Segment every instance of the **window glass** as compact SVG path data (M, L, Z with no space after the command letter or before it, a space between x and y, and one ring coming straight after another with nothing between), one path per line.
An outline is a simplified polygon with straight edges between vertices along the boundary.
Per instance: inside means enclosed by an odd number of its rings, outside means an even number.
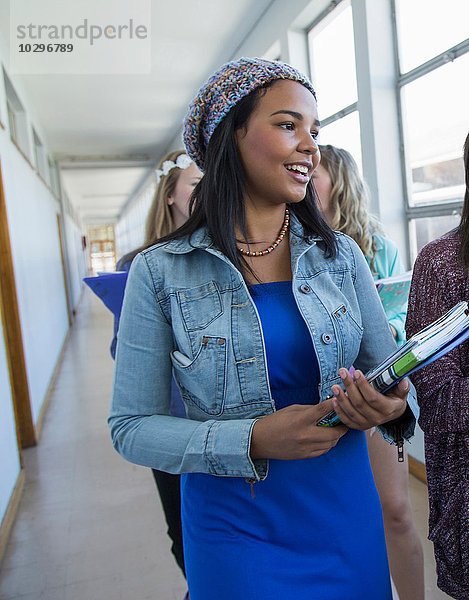
M360 132L359 115L356 110L345 117L337 120L320 129L319 143L324 145L329 144L343 148L352 154L361 172L362 172L362 162L361 149Z
M411 244L412 260L415 260L418 253L427 243L439 237L458 226L460 222L460 214L444 215L440 216L415 219L410 221Z
M309 32L308 37L310 56L310 62L312 66L312 80L318 95L318 108L323 118L331 115L357 101L357 94L354 43L353 33L352 10L347 1L344 9L341 4L332 14L332 20L327 18Z
M469 128L469 86L463 84L467 79L469 71L469 53L452 62L445 65L405 86L402 91L402 98L407 158L411 174L411 204L418 205L462 199L464 195L464 173L462 161L462 147Z
M7 100L7 106L8 116L10 135L12 140L16 142L17 140L17 129L15 112L9 102Z
M469 34L469 2L465 0L445 0L444 4L439 0L397 0L396 4L397 20L397 27L399 42L401 72L405 73L468 38Z

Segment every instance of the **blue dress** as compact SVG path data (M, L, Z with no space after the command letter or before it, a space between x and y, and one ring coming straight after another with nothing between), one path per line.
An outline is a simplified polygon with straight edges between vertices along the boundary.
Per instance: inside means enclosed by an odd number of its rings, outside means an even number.
M249 485L243 478L226 478L203 474L184 474L181 480L183 533L186 570L191 600L392 600L380 504L369 464L365 434L351 429L333 449L321 457L294 461L270 460L267 479L254 484L254 499ZM292 404L313 404L318 402L319 369L310 335L295 302L290 281L254 285L252 295L260 316L264 334L271 390L277 410Z

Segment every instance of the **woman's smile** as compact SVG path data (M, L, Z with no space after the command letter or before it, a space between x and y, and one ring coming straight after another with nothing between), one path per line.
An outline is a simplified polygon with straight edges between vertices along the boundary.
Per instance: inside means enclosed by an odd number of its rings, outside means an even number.
M312 163L297 162L299 163L288 164L284 166L288 172L288 174L301 184L307 184L310 179L311 173L313 169Z

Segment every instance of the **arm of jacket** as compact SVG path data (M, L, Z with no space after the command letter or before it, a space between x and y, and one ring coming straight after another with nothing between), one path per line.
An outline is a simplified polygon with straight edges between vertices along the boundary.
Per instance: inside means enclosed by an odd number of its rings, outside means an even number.
M420 409L419 423L425 433L469 433L469 382L467 362L467 342L431 365L415 373L412 378L417 390ZM408 333L412 335L443 314L462 299L450 292L451 286L445 285L444 279L452 274L447 271L435 270L431 252L428 248L422 250L415 263L409 301L409 309L406 326Z
M133 259L136 253L131 253L126 255L119 260L116 265L116 271L129 271ZM115 359L117 343L117 336L119 328L119 322L120 318L114 315L113 330L113 338L111 342L110 348L110 352L113 359Z
M359 247L348 237L354 262L355 278L354 284L362 319L363 335L359 353L354 365L365 373L388 357L396 348L396 343L389 328L387 319L370 270L365 258ZM408 408L400 418L388 424L384 424L378 427L384 438L391 442L396 442L396 426L399 426L400 431L398 435L408 439L414 435L415 426L418 409L413 386L411 386L407 400Z
M405 270L400 258L398 248L391 239L381 236L376 236L379 244L379 248L375 256L375 265L379 278L386 278L405 273ZM405 341L406 336L405 331L405 324L407 309L407 300L400 310L395 309L385 310L389 324L393 326L397 333L396 341L401 346Z
M157 298L157 286L148 267L145 256L141 254L134 259L127 283L119 329L112 403L109 421L114 448L125 458L131 462L173 473L198 472L224 476L236 476L260 479L266 475L262 467L266 461L260 462L261 467L256 467L249 454L252 429L256 419L245 419L221 421L209 420L203 422L169 416L172 372L170 354L173 349L172 329L162 311Z

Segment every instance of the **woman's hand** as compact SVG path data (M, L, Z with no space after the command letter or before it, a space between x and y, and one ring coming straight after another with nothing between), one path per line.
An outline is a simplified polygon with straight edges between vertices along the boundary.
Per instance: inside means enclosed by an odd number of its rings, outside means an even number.
M352 377L346 369L342 368L339 373L344 385L346 393L337 385L331 387L334 394L333 406L341 421L349 428L363 430L397 419L405 412L407 395L410 387L409 382L405 379L392 389L389 394L384 395L375 390L372 385L368 382L361 371L356 370Z
M315 423L334 408L330 399L316 405L291 405L274 413L261 418L255 422L252 433L250 453L251 459L268 459L295 460L316 457L326 453L337 444L339 440L347 431L346 426L339 426L332 428L317 427Z

